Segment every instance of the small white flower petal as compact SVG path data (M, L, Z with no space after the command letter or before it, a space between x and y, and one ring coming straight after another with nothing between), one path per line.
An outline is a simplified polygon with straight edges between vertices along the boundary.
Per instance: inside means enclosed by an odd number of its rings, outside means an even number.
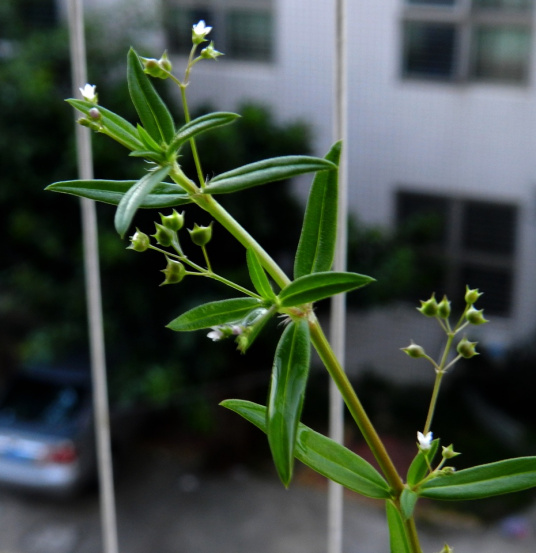
M207 335L207 337L211 339L213 341L220 341L224 336L221 330L220 331L217 327L213 327L213 328Z
M205 36L209 34L212 29L212 27L206 25L204 20L200 20L197 24L193 26L193 32L197 37L204 38Z
M429 450L431 446L431 443L433 439L433 433L429 431L426 435L419 431L418 433L417 431L417 438L419 445L419 447L423 450Z
M82 87L79 89L84 99L91 102L95 100L96 98L96 85L94 85L86 84L82 89Z

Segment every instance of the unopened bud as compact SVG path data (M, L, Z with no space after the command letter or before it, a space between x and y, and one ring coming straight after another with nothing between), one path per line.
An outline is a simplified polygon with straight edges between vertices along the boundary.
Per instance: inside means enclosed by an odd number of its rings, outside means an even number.
M437 316L438 312L438 304L435 298L435 294L432 294L431 298L426 301L421 300L421 307L417 309L419 312L428 317L433 317Z
M437 314L440 318L444 319L448 319L450 315L451 311L451 307L450 302L447 298L448 297L444 296L437 306Z
M225 55L221 52L217 51L214 47L214 43L212 40L209 45L201 50L200 55L203 59L216 59L220 56Z
M137 230L134 235L130 238L131 244L127 249L131 249L138 252L142 252L147 250L150 244L150 240L148 235L144 233Z
M186 274L186 269L182 263L168 258L166 268L162 271L166 277L164 282L160 285L173 284L181 282Z
M161 246L166 247L170 246L173 242L175 235L173 231L166 227L158 223L155 223L156 231L154 235L152 235Z
M452 444L447 447L443 446L442 447L442 455L443 459L450 459L457 456L461 454L462 453L456 452L454 451L453 446Z
M212 221L208 227L200 226L195 223L193 229L188 229L189 233L193 243L198 246L202 247L208 244L212 237Z
M471 305L472 305L479 299L482 294L478 289L470 289L467 285L466 287L465 300L466 304Z
M404 348L401 348L406 354L413 358L421 358L426 356L425 350L420 346L412 342L410 345Z
M478 310L471 306L467 311L465 316L467 321L473 325L479 325L488 322L488 320L484 318L483 314L483 310Z
M479 354L477 353L475 348L478 342L471 342L464 337L457 345L457 351L459 355L466 359L469 359Z
M180 214L175 210L173 210L172 214L164 216L165 215L160 214L162 225L167 228L175 232L179 231L183 227L184 223L184 212Z
M91 108L88 113L89 117L93 120L96 121L100 121L102 118L102 116L98 108Z
M144 72L149 75L155 78L165 79L169 76L165 70L163 70L159 63L159 61L153 58L141 58L142 63L144 67Z

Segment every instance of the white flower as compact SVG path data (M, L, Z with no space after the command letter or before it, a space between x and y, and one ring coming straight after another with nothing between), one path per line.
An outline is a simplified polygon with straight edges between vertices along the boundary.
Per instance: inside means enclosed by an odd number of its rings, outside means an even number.
M217 327L212 327L212 329L207 335L207 337L211 339L213 341L219 341L223 339L224 337L224 333Z
M80 91L84 99L90 102L96 103L97 99L96 90L96 85L94 85L86 84L83 88L79 88Z
M432 440L433 440L433 432L428 432L425 436L421 431L417 432L417 437L420 449L424 451L426 451L430 449Z
M204 41L206 36L209 34L212 29L212 27L206 25L204 20L200 20L197 24L193 26L192 31L192 36L194 43L198 44Z

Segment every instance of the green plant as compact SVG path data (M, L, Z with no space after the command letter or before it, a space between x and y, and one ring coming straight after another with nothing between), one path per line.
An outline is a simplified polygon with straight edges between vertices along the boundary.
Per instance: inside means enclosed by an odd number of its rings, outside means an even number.
M70 99L69 103L83 114L80 123L119 142L129 150L131 156L144 159L151 167L138 181L105 180L62 181L47 188L116 205L115 228L122 237L126 235L139 208L174 208L195 204L211 216L217 224L195 224L185 233L186 215L175 210L161 215L151 236L139 229L132 234L130 249L141 253L151 249L165 256L164 285L178 284L196 278L212 280L231 289L234 296L198 305L169 322L168 328L182 333L206 329L211 340L235 339L239 352L246 353L266 326L278 316L282 330L274 358L267 406L236 399L223 401L223 405L253 423L266 433L277 472L285 487L291 482L295 457L321 474L358 493L385 501L392 553L417 553L421 551L414 515L415 506L420 498L443 500L470 500L536 487L536 457L515 458L456 471L450 461L460 454L450 445L441 447L431 430L442 379L458 360L476 356L475 344L462 335L469 326L486 323L482 311L475 307L480 291L466 288L464 312L451 324L451 307L447 297L437 301L433 295L419 307L422 315L437 321L447 335L445 349L437 362L420 346L412 343L402 350L411 357L429 361L437 375L424 427L417 434L416 454L405 478L401 476L329 344L315 314L314 304L335 294L349 292L371 283L375 279L358 273L332 271L336 234L338 165L342 144L336 143L324 158L289 156L264 159L206 179L195 138L218 127L232 124L239 116L233 113L217 112L190 119L186 93L192 68L204 59L215 59L221 55L212 42L198 52L211 29L201 21L192 28L193 45L183 80L176 78L166 54L158 59L140 58L134 50L129 51L127 75L131 98L141 122L136 126L99 104L94 85L82 88L83 100ZM306 173L317 173L312 182L291 279L264 249L215 198ZM379 471L357 454L300 423L309 369L311 343L343 397L347 407L378 463ZM210 256L212 235L224 228L241 244L250 282L241 284L219 273ZM171 79L179 87L186 123L178 129L167 107L155 90L149 78ZM195 164L195 178L187 176L179 163L181 148L190 146ZM191 238L186 247L183 237ZM444 552L452 550L445 544Z

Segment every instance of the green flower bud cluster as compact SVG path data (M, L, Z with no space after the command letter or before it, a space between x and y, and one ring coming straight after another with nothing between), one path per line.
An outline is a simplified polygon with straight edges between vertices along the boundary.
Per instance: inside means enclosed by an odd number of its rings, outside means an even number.
M142 62L144 68L144 72L151 76L155 78L165 79L169 78L170 74L172 70L172 65L168 57L167 51L165 51L162 56L159 60L152 58L140 58Z

